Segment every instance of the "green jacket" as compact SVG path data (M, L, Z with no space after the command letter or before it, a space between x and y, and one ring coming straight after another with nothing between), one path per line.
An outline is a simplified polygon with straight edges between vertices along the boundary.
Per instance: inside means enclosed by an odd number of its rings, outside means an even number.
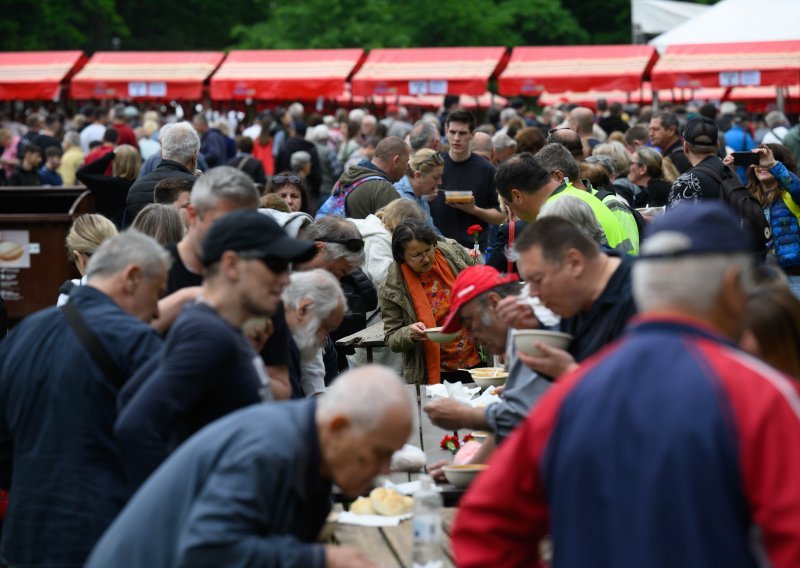
M404 356L404 379L410 384L427 384L427 376L422 343L411 340L409 326L419 321L400 265L394 261L388 268L387 276L379 287L379 298L384 326L385 342L392 352L402 352ZM439 239L437 245L455 275L474 263L465 249L453 239Z

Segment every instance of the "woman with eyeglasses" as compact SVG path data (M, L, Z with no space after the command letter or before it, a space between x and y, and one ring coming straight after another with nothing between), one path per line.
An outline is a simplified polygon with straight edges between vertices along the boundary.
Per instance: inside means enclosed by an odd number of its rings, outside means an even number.
M442 234L435 225L431 215L429 202L435 199L438 194L438 189L442 181L444 166L444 157L439 153L431 149L423 148L415 153L408 162L408 173L399 181L393 185L401 197L414 201L422 210L425 215L425 219L438 235Z
M746 176L748 181L747 187L751 194L759 201L770 224L772 231L768 260L775 259L787 276L792 292L800 299L800 179L796 176L797 169L794 159L786 147L780 144L764 144L751 151L759 155L759 163L748 168ZM734 162L732 155L728 155L723 161L727 166Z
M442 326L450 309L452 287L458 274L473 262L463 247L453 240L437 238L431 227L422 221L412 219L400 223L392 234L392 254L395 261L389 267L386 278L379 288L379 298L383 319L386 345L393 351L404 353L404 377L410 384L433 384L458 376L458 369L468 369L482 364L476 345L470 342L464 330L459 331L457 338L451 343L439 344L431 342L425 333L425 329Z
M271 177L267 189L267 193L275 193L285 201L291 212L296 212L298 211L311 214L311 205L308 193L303 180L301 177L291 172L282 172Z

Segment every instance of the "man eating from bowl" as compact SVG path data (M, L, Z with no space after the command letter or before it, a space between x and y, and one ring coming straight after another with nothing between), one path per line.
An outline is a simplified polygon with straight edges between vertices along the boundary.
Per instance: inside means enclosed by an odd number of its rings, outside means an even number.
M538 358L519 352L520 360L535 371L556 379L620 336L629 319L637 312L632 295L631 276L632 261L625 256L601 251L596 243L574 224L559 217L545 217L527 227L516 241L515 249L519 256L517 264L520 275L528 284L531 296L538 296L542 303L562 319L557 330L574 336L566 351L537 342L536 346L541 354ZM505 300L498 308L499 312L517 327L530 327L517 322L519 312L530 312L530 307Z
M502 353L508 344L510 373L502 401L483 409L475 409L448 399L438 400L424 407L433 423L445 429L468 428L482 429L488 426L494 431L497 444L520 423L550 384L544 377L555 379L618 337L636 310L631 291L631 260L601 252L596 243L574 224L561 218L546 217L527 227L517 240L518 268L529 287L530 295L539 297L544 305L562 318L557 330L574 336L567 350L536 342L540 357L534 357L521 352L507 338L510 329L542 327L532 315L531 307L510 294L489 299L489 288L476 287L465 292L473 282L460 286L457 279L453 295L456 299L443 332L451 331L459 325L466 327L475 343L485 345L492 353ZM494 445L486 442L471 462L479 463L487 458ZM515 378L525 366L534 372L523 381ZM484 302L474 301L482 292L488 292ZM436 476L442 463L430 466ZM497 345L498 338L503 338L502 346ZM466 300L458 301L461 292Z
M461 272L454 283L450 313L442 329L442 333L450 333L465 328L474 343L484 345L490 353L497 355L506 354L510 371L502 400L485 408L476 408L445 398L429 403L424 409L434 424L448 430L466 428L491 431L497 443L506 437L525 416L536 401L549 387L551 383L528 368L516 358L510 339L511 329L507 322L497 315L496 306L504 298L518 300L520 288L516 275L502 275L493 267L480 265L467 268ZM488 441L473 459L473 463L481 463L494 447L494 443ZM448 462L441 462L431 466L431 473L441 479L441 466Z

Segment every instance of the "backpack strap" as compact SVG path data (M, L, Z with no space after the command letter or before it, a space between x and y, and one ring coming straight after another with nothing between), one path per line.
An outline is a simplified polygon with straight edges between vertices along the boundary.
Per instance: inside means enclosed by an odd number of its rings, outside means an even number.
M126 373L121 370L111 358L107 351L98 340L96 336L89 328L80 312L72 301L68 301L66 304L62 305L60 309L66 320L73 329L79 339L87 351L106 377L112 382L117 389L121 388L127 377Z
M244 156L240 161L237 166L237 169L242 170L248 161L249 160L249 156Z

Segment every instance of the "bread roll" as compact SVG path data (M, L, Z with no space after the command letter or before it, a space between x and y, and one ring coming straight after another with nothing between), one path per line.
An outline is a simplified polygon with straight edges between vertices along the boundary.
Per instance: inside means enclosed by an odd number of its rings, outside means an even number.
M371 504L370 498L360 497L350 505L350 512L355 514L362 515L372 515L376 514L376 513Z
M402 515L405 511L404 497L394 490L385 488L376 488L370 494L370 498L373 509L381 515L390 516Z
M412 513L413 511L413 507L414 501L412 497L408 496L404 496L403 499L404 509L404 513Z
M0 260L7 261L11 261L19 259L23 255L24 251L23 247L17 243L9 241L0 241Z

